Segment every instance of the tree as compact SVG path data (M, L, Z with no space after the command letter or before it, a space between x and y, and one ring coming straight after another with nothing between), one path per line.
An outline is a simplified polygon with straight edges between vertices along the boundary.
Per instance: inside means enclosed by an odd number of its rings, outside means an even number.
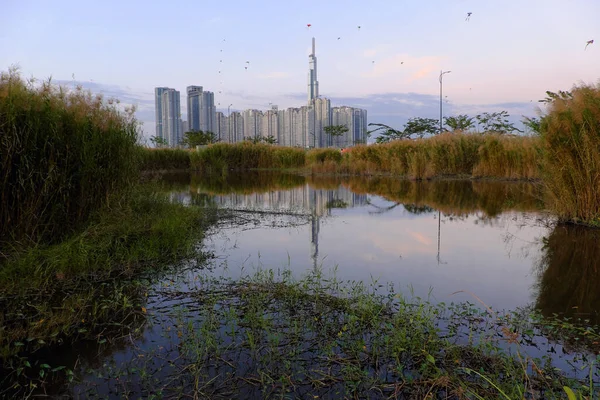
M541 132L541 128L542 118L538 118L534 117L532 118L523 116L524 119L522 121L525 127L529 128L530 130L536 134L540 134Z
M181 144L189 148L194 148L199 145L206 145L220 141L220 139L212 132L199 130L201 131L190 131L185 133Z
M152 136L150 139L150 140L154 145L155 147L159 148L168 146L168 141L164 138L157 136Z
M507 111L502 111L491 113L485 112L476 116L478 123L479 124L483 125L484 132L490 131L499 133L503 134L506 133L510 133L516 131L523 132L515 127L514 124L509 122L508 119L509 115Z
M349 131L349 130L347 126L343 125L333 125L329 126L326 126L324 129L325 133L330 136L330 137L333 143L333 137L339 137L345 135L343 134Z
M385 143L394 140L401 139L405 138L404 132L394 129L387 125L378 123L369 123L368 126L375 126L379 127L366 133L370 136L373 133L380 131L384 131L376 139L376 143Z
M444 124L452 131L466 131L474 126L474 117L469 117L466 115L457 115L459 116L447 117L444 118Z
M277 139L272 135L268 135L270 136L264 137L262 139L263 141L268 144L277 144Z
M430 134L434 135L439 133L439 121L435 119L429 118L425 118L417 117L415 118L411 118L404 126L404 134L410 137L414 135L421 138L426 134Z

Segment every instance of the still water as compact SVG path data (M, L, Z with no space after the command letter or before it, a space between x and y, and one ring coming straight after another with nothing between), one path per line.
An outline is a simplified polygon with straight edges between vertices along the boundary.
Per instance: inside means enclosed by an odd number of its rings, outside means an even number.
M289 175L253 173L225 178L193 176L177 180L171 176L169 189L174 200L190 204L211 204L234 211L241 218L229 226L221 227L205 240L205 246L217 255L216 267L233 277L260 269L290 268L298 277L311 269L322 268L325 275L335 273L338 279L395 284L397 290L437 302L481 301L495 310L511 310L522 307L536 307L546 316L557 314L595 319L599 302L596 292L600 251L597 231L583 228L556 225L554 219L543 210L541 190L536 184L471 181L443 181L417 182L386 178L315 178Z
M545 211L541 188L535 184L452 180L419 182L380 177L347 177L329 178L255 172L232 176L164 175L161 188L175 201L194 207L215 207L227 210L218 224L209 231L200 247L202 251L213 256L201 264L174 268L148 290L144 311L146 318L137 335L115 340L110 345L86 344L70 346L52 354L51 365L69 365L82 383L68 390L75 397L120 397L125 387L132 393L151 393L159 387L180 378L191 364L182 364L186 342L181 336L185 326L195 326L202 318L198 304L206 301L198 275L233 278L250 275L259 270L290 270L299 278L315 270L322 270L325 278L334 274L338 280L393 284L396 291L447 304L467 301L483 308L483 304L496 310L537 309L545 316L559 315L588 319L597 324L600 305L600 231L580 227L560 225ZM575 353L542 332L528 348L528 353L536 358L548 353L557 367L574 377L587 376L588 370L579 370ZM213 370L207 379L211 382L220 382ZM203 344L206 340L208 330L196 339Z

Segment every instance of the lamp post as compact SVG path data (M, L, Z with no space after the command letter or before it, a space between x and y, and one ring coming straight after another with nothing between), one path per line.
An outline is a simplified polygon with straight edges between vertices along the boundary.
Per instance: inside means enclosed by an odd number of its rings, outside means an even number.
M442 106L443 108L442 89L443 75L452 72L450 71L440 71L439 79L440 85L440 134L442 131L443 117L443 113Z
M233 104L230 104L228 107L228 135L229 143L232 143L231 136L231 120L230 109Z

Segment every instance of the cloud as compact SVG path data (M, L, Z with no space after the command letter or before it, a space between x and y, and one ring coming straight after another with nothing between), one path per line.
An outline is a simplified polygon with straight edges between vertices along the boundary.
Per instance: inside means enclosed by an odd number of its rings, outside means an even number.
M416 81L427 77L439 68L443 59L439 57L432 56L416 57L405 54L398 54L382 59L376 59L371 71L362 74L362 77L376 79L378 84L384 84L388 87L396 85L406 85Z
M370 58L372 58L379 54L388 50L390 46L386 44L379 44L374 47L366 50L363 53L363 57Z
M257 76L260 78L265 79L278 79L287 78L291 75L288 73L279 71L276 71L265 74L261 74Z

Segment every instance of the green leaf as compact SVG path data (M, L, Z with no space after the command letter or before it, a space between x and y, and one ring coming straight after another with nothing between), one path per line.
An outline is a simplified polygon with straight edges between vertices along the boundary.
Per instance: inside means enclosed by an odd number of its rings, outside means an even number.
M435 364L435 360L433 356L429 354L427 354L426 358L430 363Z
M569 387L565 386L563 388L567 395L569 400L577 400L575 393Z

